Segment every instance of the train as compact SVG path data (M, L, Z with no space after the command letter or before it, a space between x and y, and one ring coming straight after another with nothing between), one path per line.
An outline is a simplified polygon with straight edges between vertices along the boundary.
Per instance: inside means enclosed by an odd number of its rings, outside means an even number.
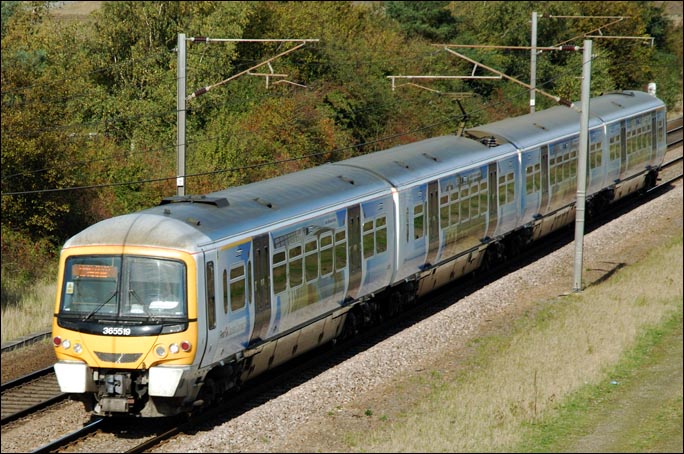
M520 253L528 244L575 221L581 118L577 109L560 106L463 130L461 134L435 137L203 195L169 196L153 207L98 222L65 241L60 256L52 334L56 359L54 368L61 391L82 402L90 413L102 416L165 417L201 410L255 377L317 347L354 336L379 319L400 320L402 310L430 292L475 271L485 273L502 260ZM588 132L586 206L587 216L628 195L655 186L666 150L666 106L656 96L633 89L602 94L591 99Z

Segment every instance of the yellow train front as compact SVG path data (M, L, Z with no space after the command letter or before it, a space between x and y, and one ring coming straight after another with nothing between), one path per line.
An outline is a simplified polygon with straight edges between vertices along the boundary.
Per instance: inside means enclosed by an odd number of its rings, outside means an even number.
M185 244L177 239L194 235L190 227L178 227L179 223L171 219L153 215L136 214L119 217L96 224L68 241L62 250L53 329L53 341L58 362L54 365L60 388L85 403L86 409L98 415L129 414L144 416L168 416L192 407L198 392L196 358L198 347L196 301L196 256L181 248L169 248L169 244ZM161 229L166 235L154 235Z

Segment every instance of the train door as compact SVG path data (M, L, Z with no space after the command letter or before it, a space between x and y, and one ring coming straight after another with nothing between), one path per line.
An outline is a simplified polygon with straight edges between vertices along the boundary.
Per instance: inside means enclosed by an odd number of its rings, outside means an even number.
M439 195L438 180L428 183L428 204L427 208L428 228L428 252L426 260L426 264L430 265L434 265L436 261L439 248L440 239L439 236Z
M217 299L217 293L216 268L218 261L218 256L216 251L211 251L204 254L204 285L205 293L204 298L205 300L204 313L206 331L204 337L206 341L206 346L201 363L203 366L212 362L214 354L213 348L217 343L219 336L219 329L217 329L217 309L216 305Z
M620 145L619 151L620 155L620 168L618 180L624 179L626 175L628 162L627 161L627 120L621 120L620 123L620 132L619 130L620 137L619 141Z
M253 246L253 266L254 286L253 290L255 307L254 326L250 341L250 344L266 339L271 320L271 304L270 267L269 234L263 234L254 238L252 242Z
M227 357L240 351L247 347L250 335L252 315L249 310L254 307L250 303L249 282L250 250L251 242L247 241L239 244L234 244L223 248L219 253L216 271L216 276L218 291L216 298L217 326L218 324L219 337L213 357L215 362Z
M346 297L345 299L349 299L353 300L357 298L362 278L362 263L361 240L361 230L360 209L360 205L355 205L347 209L348 246L349 282Z
M498 223L498 210L497 187L497 164L495 162L488 165L488 187L489 191L488 202L488 219L487 228L485 234L485 238L489 238L493 237L495 231L496 231Z
M604 152L603 148L604 140L603 128L595 128L589 132L589 144L587 170L588 175L587 179L586 194L591 195L601 190L604 186L604 177L607 163L604 159Z
M549 198L549 149L548 145L543 145L540 150L541 172L541 186L542 190L540 206L540 210L539 214L542 216L546 214L548 210Z
M665 109L661 109L656 112L656 128L654 144L656 150L655 153L655 162L658 163L662 161L667 150L666 137L666 113Z
M517 220L519 209L519 191L516 182L520 182L518 159L517 155L498 160L496 187L498 185L498 215L499 217L498 228L495 234L499 235L512 230L518 225Z
M621 172L622 154L622 147L624 135L624 125L620 121L606 126L605 146L607 150L603 152L606 157L605 172L605 180L606 184L611 184L619 180Z
M523 153L521 157L522 163L522 170L521 174L523 177L521 197L522 218L520 223L524 224L534 220L535 215L539 214L542 195L542 180L541 176L542 172L540 149L529 150Z

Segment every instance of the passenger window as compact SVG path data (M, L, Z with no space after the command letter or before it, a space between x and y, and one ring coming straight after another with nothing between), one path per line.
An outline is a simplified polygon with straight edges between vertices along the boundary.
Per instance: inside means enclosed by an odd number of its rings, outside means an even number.
M414 239L418 239L424 237L424 222L423 203L414 206Z
M231 285L230 283L231 306L232 311L238 310L244 307L246 302L245 293L245 280L244 265L239 266L231 269L230 277Z
M324 234L320 239L321 250L320 253L320 259L321 275L324 276L332 273L333 269L333 245L332 247L333 240L331 234Z
M225 268L223 271L223 300L224 314L228 313L229 300L228 295L229 282L228 284L227 270Z
M314 280L318 277L318 259L317 240L309 241L305 246L305 257L304 261L305 265L306 279L307 282Z
M345 231L341 230L336 233L335 246L335 270L339 271L345 268L347 263L347 253L346 238Z
M377 218L376 223L376 253L380 254L387 250L387 234L386 217Z
M295 246L289 250L289 259L288 263L289 269L289 282L290 288L294 288L302 284L303 278L302 253L301 246Z
M274 254L273 261L273 277L274 293L277 294L282 292L286 290L287 284L285 253L283 250Z
M375 247L374 243L373 224L373 220L364 222L363 227L363 253L364 259L368 258L374 255L374 251Z
M212 261L206 263L206 276L207 320L208 328L213 330L216 326L216 318L215 295L215 287L214 264Z

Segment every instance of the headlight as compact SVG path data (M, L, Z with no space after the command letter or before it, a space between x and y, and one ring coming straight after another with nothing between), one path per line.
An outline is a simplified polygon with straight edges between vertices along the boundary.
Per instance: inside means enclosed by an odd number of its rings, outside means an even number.
M157 345L154 350L156 355L161 358L167 357L166 356L167 354L166 349L163 345Z

